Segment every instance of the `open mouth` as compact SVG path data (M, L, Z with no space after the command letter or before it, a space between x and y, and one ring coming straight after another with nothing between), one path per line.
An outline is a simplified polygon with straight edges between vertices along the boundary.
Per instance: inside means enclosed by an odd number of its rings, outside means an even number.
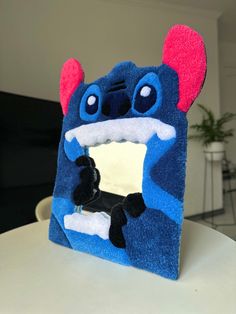
M128 141L133 143L137 143L146 144L152 136L156 134L161 141L170 140L176 136L175 128L157 119L151 118L147 118L128 118L112 120L103 121L81 126L68 131L65 135L65 139L70 142L75 138L81 147L90 147L108 143L113 142L119 142Z
M174 127L161 121L160 120L148 117L138 118L126 118L93 123L81 126L70 130L65 134L66 143L67 147L66 152L69 158L70 152L73 152L75 158L71 158L74 160L81 155L81 148L94 147L103 144L107 144L111 142L128 142L142 144L147 144L155 136L162 142L166 142L176 137L176 132ZM103 212L98 212L88 215L83 212L65 216L64 221L66 229L68 229L92 235L97 235L103 239L108 239L108 235L111 222L110 216L109 216Z

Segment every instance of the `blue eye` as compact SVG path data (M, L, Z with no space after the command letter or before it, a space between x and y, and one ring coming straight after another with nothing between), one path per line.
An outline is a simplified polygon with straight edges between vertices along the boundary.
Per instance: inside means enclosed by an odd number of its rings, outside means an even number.
M85 92L81 100L80 107L80 115L83 120L88 121L95 121L97 118L101 110L101 93L100 88L96 85L92 85L88 87L88 88Z
M156 102L157 98L157 94L156 90L153 86L149 85L145 85L141 87L140 88L135 99L134 107L138 112L143 113L147 112Z
M97 112L98 108L98 103L99 101L98 96L97 96L93 94L93 95L88 96L86 103L86 107L85 109L88 114L95 114Z
M154 73L148 73L139 81L135 88L132 104L132 109L134 113L139 114L145 115L149 115L155 112L156 110L160 105L162 101L161 85L158 76Z

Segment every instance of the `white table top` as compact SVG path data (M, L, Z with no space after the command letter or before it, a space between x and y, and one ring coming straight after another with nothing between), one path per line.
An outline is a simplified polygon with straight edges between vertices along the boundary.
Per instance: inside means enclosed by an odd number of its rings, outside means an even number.
M47 240L48 221L29 225L0 235L0 313L31 313L78 313L82 314L93 313L111 314L116 313L141 314L160 313L193 313L236 314L236 245L234 241L218 232L193 222L185 221L183 232L181 274L179 281L171 281L150 273L130 267L126 267L56 245Z

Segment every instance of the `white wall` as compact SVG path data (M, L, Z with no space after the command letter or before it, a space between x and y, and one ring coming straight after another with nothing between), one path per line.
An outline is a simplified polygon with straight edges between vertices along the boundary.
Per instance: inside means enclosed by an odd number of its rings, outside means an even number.
M231 43L222 42L220 45L220 60L221 68L220 75L221 81L220 79L221 85L221 113L228 112L236 113L236 43ZM236 119L227 125L226 128L235 128L235 136L229 139L227 145L226 143L226 148L227 158L236 164Z
M147 4L143 1L136 2L132 1L76 0L65 1L61 0L22 1L14 0L1 0L0 17L1 42L0 89L21 94L48 99L58 100L58 86L60 67L68 57L77 57L84 66L87 82L103 75L111 69L115 63L124 60L132 60L139 66L159 64L161 60L162 43L169 27L176 23L184 23L197 29L205 38L208 56L208 73L204 89L200 97L197 101L206 104L218 115L219 111L219 85L217 17L208 16L203 12L194 12L152 4ZM188 153L188 163L186 197L186 214L191 215L202 211L203 177L204 159L201 146L197 143L190 143ZM220 168L215 170L215 208L222 208ZM194 105L189 115L190 125L200 119L198 109Z
M236 113L236 43L228 42L220 42L220 79L221 101L221 113L228 112ZM227 124L226 128L234 128L235 130L234 137L228 139L228 143L226 145L226 153L227 157L232 163L236 165L236 120L235 120ZM236 188L236 180L231 180L232 188ZM228 183L229 182L225 181L225 188L229 189Z

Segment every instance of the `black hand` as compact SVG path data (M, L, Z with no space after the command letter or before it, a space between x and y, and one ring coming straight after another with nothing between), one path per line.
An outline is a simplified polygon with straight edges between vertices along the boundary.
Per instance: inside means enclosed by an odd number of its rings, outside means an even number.
M95 168L96 166L95 162L94 161L91 157L84 155L80 156L79 158L77 158L75 162L77 166L89 166Z
M126 246L125 240L123 234L122 227L127 224L127 219L125 214L125 210L131 217L137 218L143 213L146 208L143 198L141 193L135 193L133 194L129 194L123 201L123 202L116 205L112 208L111 215L111 225L109 231L109 238L113 245L119 248L125 248Z
M144 211L146 207L141 193L132 193L134 194L129 194L123 201L123 207L126 212L131 216L135 218L139 217Z
M100 175L99 171L95 167L95 163L93 159L87 156L80 156L75 162L78 167L83 167L83 168L80 173L80 182L73 192L73 198L74 202L77 206L80 205L85 205L90 202L98 198L100 195L99 185L100 181Z
M120 203L112 207L111 214L111 225L109 231L109 238L113 245L119 248L125 248L125 241L122 230L122 226L126 224L127 223L127 219L124 213L121 202Z

